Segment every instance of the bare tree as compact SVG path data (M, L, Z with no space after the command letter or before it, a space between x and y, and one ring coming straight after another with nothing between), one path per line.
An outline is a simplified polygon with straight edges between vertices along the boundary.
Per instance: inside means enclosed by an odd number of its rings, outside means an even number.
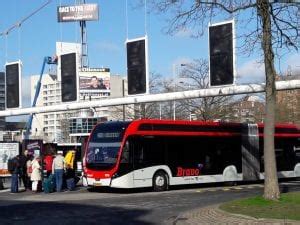
M132 105L126 105L125 108L125 116L126 120L130 120L144 118L159 118L159 103L147 103ZM149 84L149 90L151 94L158 93L160 93L163 88L161 75L154 72L153 71L150 75ZM114 119L118 119L122 118L123 112L123 107L121 106L117 106L110 109L115 113L112 113Z
M180 101L181 112L186 112L189 118L191 119L191 114L194 114L198 119L203 120L217 120L215 119L225 120L227 115L228 107L226 107L233 98L230 96L219 96L217 97L207 97L195 99L188 99ZM209 74L208 64L207 60L201 59L197 59L192 62L185 65L182 70L180 75L184 82L179 82L181 85L183 90L194 89L205 89L209 87Z
M300 27L299 17L299 4L293 3L286 4L280 3L272 3L268 0L222 0L218 1L212 0L197 0L193 1L175 0L149 0L148 3L153 11L165 14L170 15L166 32L172 34L185 29L192 28L195 32L194 37L203 35L207 25L214 17L220 19L224 14L224 19L234 16L237 22L243 26L245 33L239 36L244 38L242 49L246 52L250 54L255 48L260 46L262 50L263 59L265 66L266 88L265 97L266 95L266 112L264 133L265 183L264 196L266 199L275 200L280 197L276 167L274 144L275 109L276 97L275 78L276 72L274 66L274 49L277 57L279 57L282 49L292 50L292 48L298 49L299 41L299 35L298 31Z

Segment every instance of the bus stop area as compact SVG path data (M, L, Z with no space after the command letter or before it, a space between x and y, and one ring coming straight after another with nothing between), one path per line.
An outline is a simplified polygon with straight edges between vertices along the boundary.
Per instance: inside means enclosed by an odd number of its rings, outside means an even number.
M10 192L11 184L11 177L9 176L1 177L0 175L0 193L3 193ZM78 176L79 180L76 185L76 189L73 191L79 190L83 187L82 183L82 179L79 177ZM24 192L26 191L24 186L22 181L20 186L20 180L19 182L19 192ZM42 190L39 191L42 193ZM67 190L66 187L65 190Z

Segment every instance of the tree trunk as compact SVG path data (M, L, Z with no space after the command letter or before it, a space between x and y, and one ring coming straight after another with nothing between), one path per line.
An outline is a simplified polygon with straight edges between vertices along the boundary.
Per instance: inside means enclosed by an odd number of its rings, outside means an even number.
M264 197L265 199L276 200L280 198L280 193L278 183L274 145L275 116L276 96L275 77L276 75L274 67L274 55L272 47L271 21L269 11L270 4L268 0L257 0L258 14L261 18L263 31L262 34L262 47L264 54L265 71L266 79L266 111L264 131L264 166L265 174Z

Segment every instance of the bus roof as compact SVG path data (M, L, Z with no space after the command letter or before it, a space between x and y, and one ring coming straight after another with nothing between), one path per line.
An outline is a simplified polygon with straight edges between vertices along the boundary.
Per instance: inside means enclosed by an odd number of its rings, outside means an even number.
M98 125L105 124L105 126L114 126L117 124L121 125L122 124L127 127L126 131L125 136L136 135L146 136L155 135L183 136L222 136L224 137L241 136L244 132L247 127L245 123L218 122L208 121L169 120L147 119L139 119L141 120L127 121L110 121L98 124ZM296 137L300 138L300 128L298 125L288 124L277 124L275 128L275 137ZM263 123L259 123L258 126L259 136L263 136L263 131L264 127Z
M243 132L244 127L246 127L245 123L216 122L210 121L204 121L168 120L143 119L137 120L131 122L128 127L126 132L128 136L133 134L140 135L179 135L186 136L184 135L207 136L241 136ZM300 130L299 126L290 124L277 124L275 130L275 136L286 137L300 137ZM263 136L263 129L264 127L262 123L258 124L259 136Z

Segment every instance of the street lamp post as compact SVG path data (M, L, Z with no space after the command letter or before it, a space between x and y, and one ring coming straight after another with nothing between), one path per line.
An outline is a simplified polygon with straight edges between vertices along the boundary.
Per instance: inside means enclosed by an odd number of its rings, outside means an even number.
M192 119L191 107L189 103L188 107L189 111L189 121L193 120ZM188 83L188 90L190 90L190 83Z
M176 76L176 64L173 64L173 75L174 89L174 93L176 90L176 84L175 80ZM177 101L173 100L173 120L176 120L176 102Z
M176 64L173 64L173 76L174 82L173 80L174 84L174 92L176 92L176 67L177 69ZM173 104L173 120L176 120L176 102L174 99ZM186 64L180 64L181 68L182 67L186 66Z
M187 103L188 105L189 119L190 122L192 120L192 116L190 104L188 103ZM183 85L183 86L187 84L183 81L178 82ZM188 91L189 91L191 87L189 82L188 84ZM181 64L181 66L183 65L185 64ZM185 88L184 90L186 90Z

